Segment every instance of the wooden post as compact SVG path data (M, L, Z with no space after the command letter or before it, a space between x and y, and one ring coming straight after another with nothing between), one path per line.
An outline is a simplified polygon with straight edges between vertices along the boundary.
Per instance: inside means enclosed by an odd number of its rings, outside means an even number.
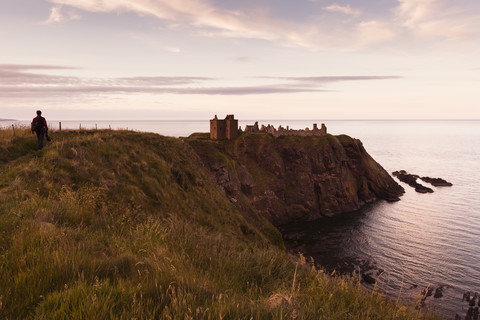
M62 129L61 126L61 122L59 122L59 131L60 133Z
M96 130L98 130L97 125L96 123L95 126Z
M111 125L109 125L109 130L111 130Z
M81 130L81 122L79 125L79 130Z
M15 128L14 124L12 124L13 135L15 138Z

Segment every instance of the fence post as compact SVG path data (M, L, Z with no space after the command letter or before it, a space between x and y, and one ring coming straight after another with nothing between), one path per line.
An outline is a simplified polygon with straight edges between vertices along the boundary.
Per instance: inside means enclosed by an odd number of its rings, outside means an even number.
M59 131L60 133L62 129L61 126L61 122L59 122Z
M79 125L79 130L81 130L81 122Z
M12 124L13 135L15 138L15 128L14 124Z
M96 123L95 126L96 130L98 130L97 125Z

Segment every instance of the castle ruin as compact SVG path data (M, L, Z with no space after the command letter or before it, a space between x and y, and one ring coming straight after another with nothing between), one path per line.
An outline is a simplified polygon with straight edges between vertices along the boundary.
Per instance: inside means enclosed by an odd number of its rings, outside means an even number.
M210 120L210 138L215 140L220 139L234 139L238 136L239 130L238 124L238 120L234 119L234 115L227 115L224 120L219 120L216 114L214 119Z
M268 124L267 126L263 125L260 128L257 121L254 125L246 125L244 133L267 133L271 134L276 137L287 135L294 136L319 136L327 134L327 130L326 126L322 122L320 130L315 122L313 125L313 129L308 128L298 130L292 129L288 126L285 128L280 125L277 129L272 125Z
M322 122L320 130L315 122L312 129L308 128L298 130L292 129L288 126L285 128L281 126L277 128L269 124L267 126L263 125L260 128L257 121L254 125L246 125L243 132L238 125L238 120L234 119L234 115L227 115L224 120L219 120L216 114L214 119L210 120L210 138L215 140L222 139L235 139L240 133L267 133L277 137L286 135L293 136L320 136L328 134L326 126Z

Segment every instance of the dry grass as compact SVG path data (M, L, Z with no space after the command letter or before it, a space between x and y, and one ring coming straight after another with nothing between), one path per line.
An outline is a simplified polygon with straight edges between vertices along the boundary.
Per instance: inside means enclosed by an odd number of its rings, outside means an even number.
M311 319L436 319L430 316L388 300L376 293L368 293L354 280L333 277L311 267L302 259L296 264L291 261L282 246L274 244L279 234L272 234L273 226L265 233L261 224L253 223L241 215L220 192L191 148L181 140L156 135L117 131L83 131L52 132L53 141L40 152L35 151L35 139L25 132L13 138L0 130L1 165L0 176L0 319Z

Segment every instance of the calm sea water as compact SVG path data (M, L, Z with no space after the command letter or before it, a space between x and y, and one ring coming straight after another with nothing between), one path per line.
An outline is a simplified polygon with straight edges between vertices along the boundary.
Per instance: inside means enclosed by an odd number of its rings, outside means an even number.
M402 169L422 176L441 177L453 183L453 187L431 187L435 192L431 194L419 194L407 185L400 182L407 192L400 201L395 203L379 202L357 212L306 224L290 225L288 230L298 234L297 248L323 265L339 269L348 264L355 264L366 267L358 261L366 261L382 273L378 280L380 289L393 298L414 299L427 285L433 288L444 287L442 298L429 297L426 301L426 307L433 308L448 318L453 318L456 313L464 316L469 306L461 300L465 291L480 291L480 121L324 121L331 134L347 134L362 141L367 151L389 172ZM127 129L152 132L172 136L187 136L194 132L209 132L209 121L62 121L62 128L97 128ZM313 122L320 124L322 121L259 121L260 124L287 125L296 129L311 127ZM58 121L50 121L50 127L58 127ZM253 124L253 121L240 121L239 125ZM11 126L11 122L0 122L0 126ZM24 124L28 122L17 122L16 125Z
M301 244L298 249L313 257L322 264L341 269L345 264L367 262L383 272L378 281L380 288L393 298L415 299L426 286L434 288L443 287L443 298L428 297L425 305L451 319L457 313L464 317L469 306L461 300L465 291L480 291L480 121L362 121L340 122L326 122L330 133L345 133L362 140L367 151L389 172L402 169L422 176L441 177L453 183L453 187L432 187L434 194L419 194L406 184L400 183L407 192L398 203L379 202L355 213L318 221L314 223L291 226L290 231L299 232Z

